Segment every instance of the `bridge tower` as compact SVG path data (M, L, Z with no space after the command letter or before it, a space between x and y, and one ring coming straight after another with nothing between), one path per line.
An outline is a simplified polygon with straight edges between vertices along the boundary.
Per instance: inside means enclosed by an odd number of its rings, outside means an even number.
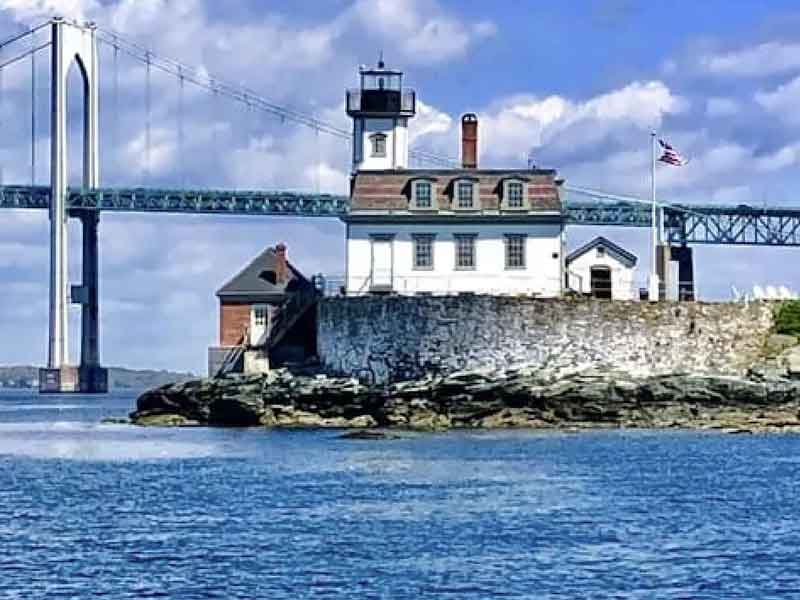
M81 75L84 101L83 162L83 189L96 189L99 184L99 73L96 31L94 25L80 26L56 17L51 24L51 168L49 342L47 367L40 371L40 392L81 392L90 393L107 391L107 371L99 365L99 334L97 229L100 215L95 211L77 211L70 216L67 207L68 164L67 159L67 88L69 70L74 60ZM82 221L83 245L82 285L73 287L68 295L68 219L72 215ZM69 364L68 308L70 299L82 305L81 363L79 369Z
M382 58L374 68L361 67L359 71L360 79L360 88L346 90L346 112L353 120L352 159L352 172L367 170L390 170L407 168L409 155L408 130L408 119L414 117L416 111L414 90L403 88L403 72L386 68Z

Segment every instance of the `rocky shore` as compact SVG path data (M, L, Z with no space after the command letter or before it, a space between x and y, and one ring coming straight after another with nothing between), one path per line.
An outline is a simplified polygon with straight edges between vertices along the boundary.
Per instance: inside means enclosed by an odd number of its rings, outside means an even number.
M296 375L282 369L260 376L243 376L198 380L159 387L140 396L130 420L137 425L164 426L220 426L305 428L395 428L427 431L454 428L535 428L542 429L627 428L672 428L717 429L733 432L784 431L800 432L800 354L795 347L758 364L743 376L674 373L651 376L597 367L567 373L528 368L503 371L468 371L379 386L369 386L348 378Z

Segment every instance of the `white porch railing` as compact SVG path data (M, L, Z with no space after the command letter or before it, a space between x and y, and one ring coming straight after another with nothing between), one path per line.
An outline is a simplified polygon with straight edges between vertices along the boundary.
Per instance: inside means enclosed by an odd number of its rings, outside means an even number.
M452 276L428 275L394 276L386 281L386 285L374 286L371 276L346 278L342 275L325 276L321 275L315 276L315 285L326 296L360 296L376 291L404 295L451 295L461 293L471 293L491 295L520 295L546 297L556 296L560 294L576 293L588 296L592 293L588 281L579 282L580 274L570 272L569 281L562 282L554 278L509 275L505 274L491 275L476 273L459 274ZM625 286L611 285L615 298L623 297L632 300L640 300L640 290L646 290L646 280L636 279ZM678 283L672 281L666 298L673 301L678 300ZM699 287L695 281L694 288L695 298L700 298ZM598 289L595 281L595 290L602 292L607 290Z

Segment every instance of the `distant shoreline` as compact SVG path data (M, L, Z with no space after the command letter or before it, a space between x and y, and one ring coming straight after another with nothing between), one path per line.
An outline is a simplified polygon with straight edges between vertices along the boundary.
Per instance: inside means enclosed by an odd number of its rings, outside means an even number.
M135 391L172 383L187 381L197 377L196 374L163 370L143 369L133 369L122 367L109 367L109 390L114 391L128 390ZM38 379L39 367L30 365L2 365L0 369L0 391L38 391Z

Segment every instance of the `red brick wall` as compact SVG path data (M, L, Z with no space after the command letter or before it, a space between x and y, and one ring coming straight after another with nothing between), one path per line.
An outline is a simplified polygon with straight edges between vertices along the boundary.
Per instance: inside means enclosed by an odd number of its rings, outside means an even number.
M224 346L229 346L238 345L241 341L243 330L250 325L251 305L244 303L229 303L221 302L220 307L220 316L219 345Z

